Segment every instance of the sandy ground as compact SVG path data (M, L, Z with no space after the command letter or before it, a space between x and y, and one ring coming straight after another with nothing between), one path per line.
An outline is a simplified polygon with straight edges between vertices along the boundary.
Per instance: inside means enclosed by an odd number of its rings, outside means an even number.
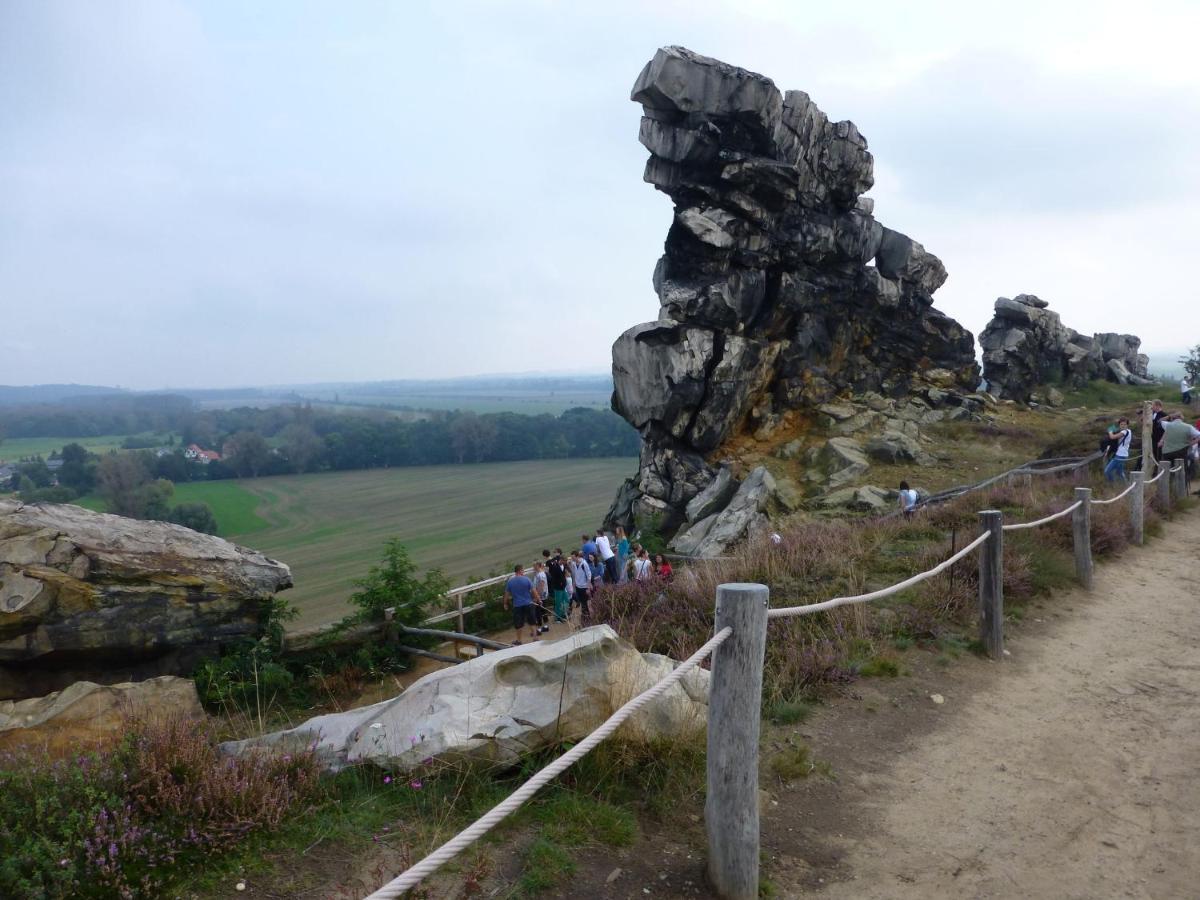
M1011 642L1011 657L990 669L991 678L970 678L960 691L947 691L936 726L884 768L857 777L842 799L851 804L842 839L833 839L838 862L823 884L809 877L776 883L783 897L809 893L832 898L1193 898L1200 897L1200 548L1200 515L1191 513L1165 525L1165 536L1097 570L1095 593L1055 596L1053 605L1071 607L1071 614Z

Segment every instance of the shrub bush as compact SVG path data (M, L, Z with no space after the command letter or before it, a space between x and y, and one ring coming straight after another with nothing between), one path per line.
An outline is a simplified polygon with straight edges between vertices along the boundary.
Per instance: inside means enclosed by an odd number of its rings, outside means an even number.
M318 795L318 767L311 753L237 759L221 757L210 725L177 718L154 721L130 721L125 739L111 751L83 754L71 759L49 760L43 755L31 753L0 755L0 896L21 900L37 898L121 898L160 896L170 882L215 854L227 850L255 830L274 828Z

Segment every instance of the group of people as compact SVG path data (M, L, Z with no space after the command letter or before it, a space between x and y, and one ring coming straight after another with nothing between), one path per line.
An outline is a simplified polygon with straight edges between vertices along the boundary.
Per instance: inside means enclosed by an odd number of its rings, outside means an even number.
M1200 458L1200 419L1193 425L1184 420L1182 412L1166 412L1161 401L1155 400L1152 405L1152 422L1151 439L1153 456L1157 461L1171 463L1183 461L1188 483ZM1129 458L1133 434L1128 417L1121 417L1115 426L1110 426L1102 442L1106 455L1110 456L1103 473L1107 481L1127 481L1125 466Z
M567 553L560 548L542 551L542 559L534 564L532 574L527 574L525 565L517 565L505 585L504 606L512 609L515 644L520 644L523 630L527 628L530 641L549 631L552 617L555 623L577 625L591 620L590 599L601 584L614 584L630 581L671 580L673 572L670 562L660 553L651 558L648 549L630 540L619 525L613 534L600 530L591 535L582 534L580 547Z

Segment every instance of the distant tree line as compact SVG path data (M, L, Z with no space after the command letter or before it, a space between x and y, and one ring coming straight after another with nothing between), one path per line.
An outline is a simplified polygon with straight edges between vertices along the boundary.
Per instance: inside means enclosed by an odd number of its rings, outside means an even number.
M140 438L125 439L123 450L98 456L71 441L49 459L59 461L54 471L41 457L21 462L7 487L20 492L23 499L68 502L93 491L104 497L110 511L134 517L177 521L204 531L216 530L205 504L170 504L174 483L337 470L545 459L635 456L641 447L638 433L613 412L578 407L559 414L524 415L513 413L432 412L423 420L405 421L383 411L343 412L296 405L206 411L164 403L138 409L146 398L120 398L121 410L110 410L97 402L94 409L58 410L39 420L38 406L0 410L0 426L8 435L44 437L47 427L87 426L101 434L153 431L179 432L180 439L152 449L134 449L153 442ZM190 445L217 451L222 458L205 463L188 455Z

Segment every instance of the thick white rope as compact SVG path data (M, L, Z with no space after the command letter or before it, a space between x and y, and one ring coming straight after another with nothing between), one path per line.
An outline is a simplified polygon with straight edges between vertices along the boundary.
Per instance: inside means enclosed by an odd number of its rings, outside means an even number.
M1168 470L1164 469L1159 469L1158 474L1152 478L1145 481L1144 484L1149 485L1155 483Z
M840 606L865 602L893 595L937 575L987 541L990 536L990 532L984 532L952 556L928 571L921 573L895 585L865 594L847 597L839 597L813 604L793 607L774 608L768 611L768 619L798 616L829 610Z
M1082 501L1076 501L1075 503L1061 511L1041 519L1026 523L1016 523L1002 526L1002 531L1011 531L1035 528L1041 525L1048 523L1071 513L1082 504Z
M1180 471L1185 467L1181 464L1170 468L1170 472L1173 473Z
M368 900L395 900L466 848L517 809L550 781L584 756L611 734L629 717L660 695L698 665L732 634L732 628L727 626L713 636L709 641L655 685L623 705L599 727L567 752L538 772L511 795L457 835L396 878L370 895Z
M1133 482L1123 491L1114 497L1104 500L1091 500L1092 505L1105 505L1114 503L1122 499L1128 494L1137 486L1137 482Z

